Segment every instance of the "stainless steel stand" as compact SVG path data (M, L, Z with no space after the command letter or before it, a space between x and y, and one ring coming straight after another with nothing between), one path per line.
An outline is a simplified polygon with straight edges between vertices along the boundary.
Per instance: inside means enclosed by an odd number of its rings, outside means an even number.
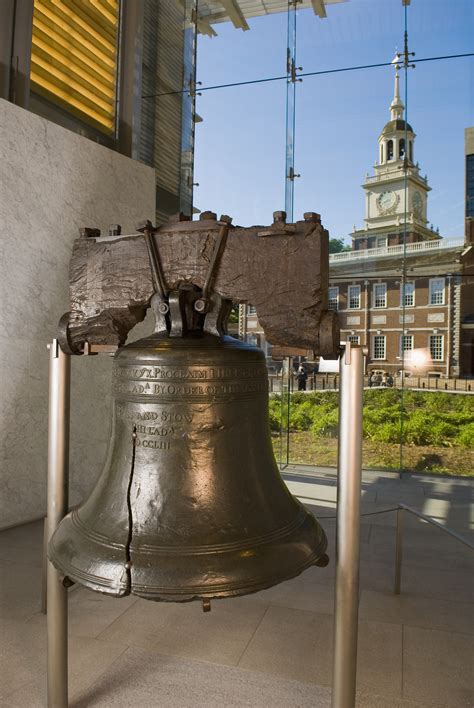
M345 351L340 360L339 435L338 465L336 555L335 615L334 624L334 654L332 696L332 708L351 708L355 707L358 626L360 534L360 509L362 450L363 363L364 350L347 342Z
M60 522L67 512L68 506L68 490L70 383L70 356L63 353L56 338L49 346L49 416L48 439L48 476L47 531L46 535L48 542ZM67 589L63 584L61 575L48 560L47 567L47 678L48 708L68 708L68 672Z
M363 358L365 352L359 347L354 347L348 343L340 361L340 428L338 466L335 614L332 708L351 708L355 707L357 651L359 585L360 505L362 449ZM68 510L69 415L70 401L70 356L63 353L56 339L49 346L49 398L47 542ZM67 589L60 574L48 560L47 569L47 627L48 645L47 658L48 708L68 708Z

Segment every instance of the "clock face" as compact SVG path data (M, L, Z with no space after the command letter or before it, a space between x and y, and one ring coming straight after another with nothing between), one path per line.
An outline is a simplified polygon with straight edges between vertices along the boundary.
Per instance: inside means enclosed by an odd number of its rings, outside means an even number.
M423 202L421 194L417 191L413 194L412 202L413 206L414 213L415 211L417 214L421 214L422 210Z
M381 212L386 212L394 208L397 202L397 195L393 192L388 190L383 192L378 196L377 201L377 206Z

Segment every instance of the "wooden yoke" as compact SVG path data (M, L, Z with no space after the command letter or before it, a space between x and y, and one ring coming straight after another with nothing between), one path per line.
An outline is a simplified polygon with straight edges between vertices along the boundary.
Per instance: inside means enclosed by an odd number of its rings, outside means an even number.
M326 357L338 355L339 331L336 313L327 309L327 299L329 274L328 233L321 224L319 215L311 212L304 215L304 220L286 225L285 212L275 212L272 226L232 227L228 216L218 221L212 212L203 212L199 221L190 221L180 215L152 232L167 292L186 284L203 289L222 224L229 224L229 231L212 283L213 294L233 303L250 303L256 307L259 321L269 342L276 345L306 348ZM99 237L96 229L83 229L81 237L74 242L70 271L70 298L71 312L61 321L71 352L81 353L87 340L89 345L123 345L131 329L144 318L155 291L146 240L142 233L128 236L114 235Z

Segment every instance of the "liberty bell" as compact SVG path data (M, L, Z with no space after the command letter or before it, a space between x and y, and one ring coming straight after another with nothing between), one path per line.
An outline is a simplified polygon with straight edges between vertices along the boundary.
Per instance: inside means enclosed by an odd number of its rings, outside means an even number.
M172 291L167 291L154 234L149 222L143 230L156 292L150 301L157 322L153 335L119 348L113 363L113 424L107 459L101 475L88 499L64 518L52 537L48 555L55 566L71 580L89 588L118 597L133 594L152 600L179 601L201 600L206 610L211 600L256 592L298 575L311 565L327 565L325 533L311 513L289 492L282 479L273 454L268 421L268 378L264 354L257 348L227 335L226 323L233 303L213 292L212 286L230 228L224 223L215 242L203 287L185 281Z

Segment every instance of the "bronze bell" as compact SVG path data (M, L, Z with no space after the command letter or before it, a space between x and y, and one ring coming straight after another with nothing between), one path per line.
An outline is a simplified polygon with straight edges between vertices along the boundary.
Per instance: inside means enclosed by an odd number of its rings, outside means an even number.
M49 545L49 558L66 577L91 589L119 597L132 593L151 600L187 601L201 598L206 608L210 599L236 596L255 592L295 576L313 564L327 564L325 533L313 516L292 496L282 480L273 454L268 421L268 379L264 355L260 350L225 334L225 321L231 302L206 297L188 285L166 297L155 295L151 302L158 321L155 334L117 350L113 371L113 420L112 433L105 467L89 499L62 520Z

